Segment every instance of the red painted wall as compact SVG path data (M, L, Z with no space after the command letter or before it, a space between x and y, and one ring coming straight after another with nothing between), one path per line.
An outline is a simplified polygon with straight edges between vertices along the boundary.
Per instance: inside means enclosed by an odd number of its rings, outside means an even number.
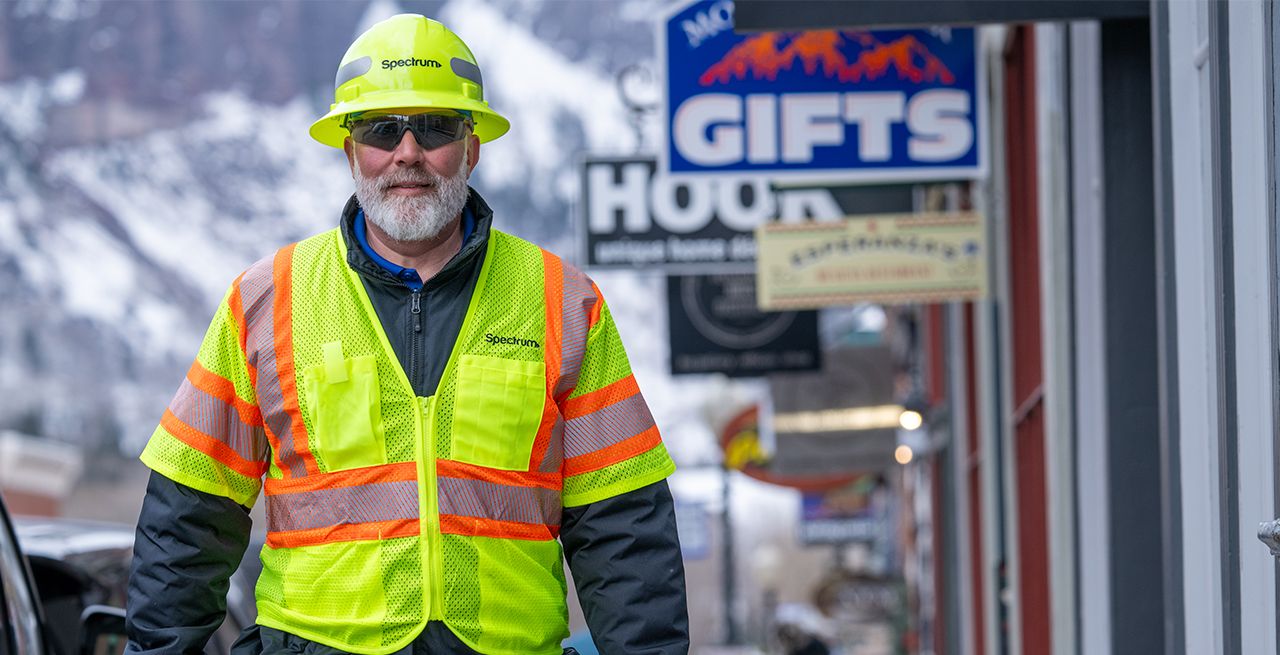
M983 465L979 429L979 386L977 380L977 365L974 324L974 305L966 302L964 309L965 345L966 387L969 391L967 406L968 417L967 424L968 438L966 446L966 480L969 503L968 507L970 560L969 564L972 583L971 603L973 610L974 655L986 655L984 623L985 618L983 549L982 480Z
M1023 654L1050 654L1051 636L1044 458L1044 420L1042 398L1043 371L1042 364L1040 278L1036 178L1035 67L1033 30L1027 26L1017 27L1012 47L1007 51L1005 65L1006 154L1008 163L1012 368L1016 485L1019 569L1019 590Z
M945 651L946 635L946 599L948 591L946 583L943 520L942 510L944 506L942 458L933 456L930 460L932 541L934 592L933 643L934 651L940 653Z

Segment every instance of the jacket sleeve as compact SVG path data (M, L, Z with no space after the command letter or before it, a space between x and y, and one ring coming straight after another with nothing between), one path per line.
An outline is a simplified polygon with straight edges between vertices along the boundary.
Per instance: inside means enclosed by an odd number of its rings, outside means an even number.
M665 480L675 469L632 371L613 317L597 286L575 270L567 270L566 285L565 298L582 299L586 313L575 321L588 326L581 362L572 390L557 398L564 423L561 540L594 641L604 655L685 655L689 648L684 576L672 498Z
M262 266L256 264L232 284L216 311L196 357L139 458L150 468L185 487L230 499L240 505L252 507L261 491L262 478L269 468L269 450L262 410L258 404L250 353L257 352L251 345L262 338L251 333L250 326L270 318L269 299L263 300Z
M562 503L566 507L582 506L642 488L669 476L676 468L663 443L655 420L639 388L608 306L593 284L595 302L584 322L591 322L574 388L558 399L560 412L564 420L562 473L563 477Z
M562 518L561 539L579 598L595 643L603 655L686 655L689 650L687 606L683 566L676 529L674 508L667 482L663 480L623 494L565 510Z
M247 510L256 500L269 465L269 448L251 370L249 317L268 315L264 279L270 269L261 262L236 279L218 307L196 357L140 458L153 470L139 518L127 597L126 627L129 641L127 654L198 653L224 619L228 581L245 551L251 525Z
M126 625L128 642L127 655L199 654L224 619L229 579L243 557L249 538L251 521L247 509L229 498L205 493L175 482L153 471L149 481L137 527L127 597Z

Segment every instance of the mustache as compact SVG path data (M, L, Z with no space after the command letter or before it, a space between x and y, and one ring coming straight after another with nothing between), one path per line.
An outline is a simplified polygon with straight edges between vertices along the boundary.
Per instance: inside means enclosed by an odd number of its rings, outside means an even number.
M377 181L378 189L384 191L392 186L409 184L416 185L429 185L438 187L445 181L443 177L423 169L405 169L391 172L379 177Z

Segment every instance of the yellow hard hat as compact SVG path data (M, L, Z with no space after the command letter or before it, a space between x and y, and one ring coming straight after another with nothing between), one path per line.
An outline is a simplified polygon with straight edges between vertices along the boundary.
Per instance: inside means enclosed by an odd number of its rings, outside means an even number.
M356 39L344 55L335 78L335 100L327 114L312 124L309 134L322 144L341 148L348 133L346 122L354 113L403 108L439 108L469 112L474 123L474 132L481 142L492 141L506 133L510 125L507 119L490 108L484 100L481 72L471 51L457 35L440 23L417 14L399 14L375 24Z

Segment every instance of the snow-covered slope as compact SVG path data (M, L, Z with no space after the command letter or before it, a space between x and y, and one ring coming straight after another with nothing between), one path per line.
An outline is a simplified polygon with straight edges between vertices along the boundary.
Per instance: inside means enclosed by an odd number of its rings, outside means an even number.
M281 245L332 226L352 186L343 154L310 141L306 127L327 107L329 88L314 87L280 102L264 84L198 83L209 63L187 59L179 52L129 53L130 60L170 59L173 75L189 93L160 108L139 99L167 80L118 79L119 86L104 86L103 78L115 75L111 56L131 44L161 42L181 50L184 29L195 30L204 22L251 25L279 36L280 47L324 52L311 58L278 52L300 80L329 79L346 45L363 24L402 10L393 0L374 0L355 22L349 3L332 19L348 21L347 27L314 23L328 15L311 6L208 2L158 7L178 33L161 40L132 34L112 14L119 6L89 2L70 12L62 3L0 6L0 39L19 28L66 39L115 31L82 57L57 68L44 59L22 59L0 44L0 396L0 425L131 455L139 451L191 359L212 310L237 272ZM578 195L576 163L583 153L628 154L635 144L614 84L621 67L653 58L650 18L658 2L454 0L410 9L434 14L464 37L484 67L489 102L513 121L510 135L485 146L474 183L496 209L498 225L571 257L570 210ZM679 462L687 464L716 458L704 414L711 387L699 382L672 381L668 376L662 279L613 272L597 276L623 331L640 382ZM343 42L312 43L307 36L346 32ZM228 66L245 58L230 47L224 59ZM235 12L263 12L248 19ZM259 51L273 44L253 41Z

